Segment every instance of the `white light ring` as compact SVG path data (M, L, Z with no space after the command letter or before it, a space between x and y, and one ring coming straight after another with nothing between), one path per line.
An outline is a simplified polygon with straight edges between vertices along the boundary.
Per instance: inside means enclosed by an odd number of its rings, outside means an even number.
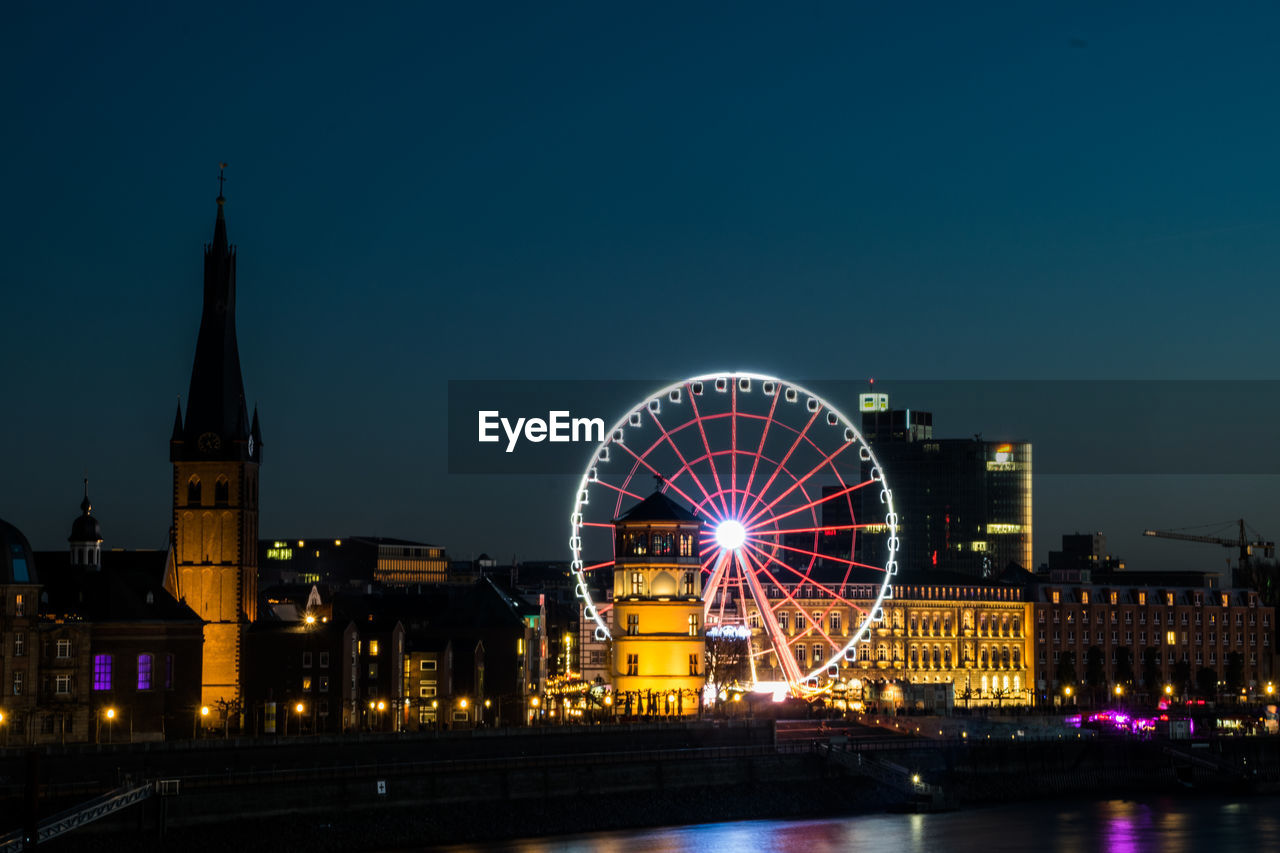
M863 462L871 462L873 473L881 474L877 479L882 486L887 484L875 454L860 432L842 412L829 404L824 398L794 383L790 383L768 375L749 372L730 372L701 375L673 383L656 392L645 396L642 402L623 415L593 452L590 460L607 458L607 448L610 443L623 440L626 427L633 413L641 412L646 408L648 400L665 396L675 401L673 394L688 384L695 395L701 395L706 382L723 382L726 390L730 380L748 379L784 388L784 398L789 402L798 402L800 393L805 395L807 408L815 401L818 405L817 411L824 408L837 413L847 429L852 429L860 442L859 454ZM845 646L802 680L813 678L833 662L838 662L845 650L853 648L870 633L870 614L881 606L896 568L896 549L891 547L887 556L885 575L874 603L868 613L868 618ZM594 606L594 602L588 597L587 602L597 627L595 633L598 640L608 640L612 638L608 628ZM587 504L589 463L579 484L579 499L574 508L574 513L581 513L583 505ZM576 550L571 547L573 560L581 563L581 526L573 523L571 513L571 530L579 545ZM894 512L891 490L881 488L880 499L886 506L886 514ZM573 573L577 582L589 586L584 571L578 570Z

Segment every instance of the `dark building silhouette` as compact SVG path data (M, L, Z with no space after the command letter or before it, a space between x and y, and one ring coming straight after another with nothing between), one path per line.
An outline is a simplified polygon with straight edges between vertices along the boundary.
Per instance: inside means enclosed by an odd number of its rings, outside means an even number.
M162 589L168 555L163 551L102 550L102 527L92 513L87 487L80 514L72 523L68 551L35 553L39 574L38 618L13 634L15 646L23 649L24 691L28 707L16 728L23 742L44 743L84 741L125 742L189 736L199 704L202 669L202 626L198 616Z
M862 432L872 446L892 490L899 526L900 549L896 558L901 570L939 569L988 578L997 577L1011 562L1028 569L1033 566L1032 513L1032 445L1028 442L990 441L977 437L962 439L935 438L932 414L921 410L887 410L887 395L882 395L886 409L863 412ZM885 536L854 537L854 560L881 567L887 559ZM877 489L862 489L858 493L862 521L871 522L884 517ZM846 517L824 517L823 524L848 523ZM863 478L870 476L864 464Z

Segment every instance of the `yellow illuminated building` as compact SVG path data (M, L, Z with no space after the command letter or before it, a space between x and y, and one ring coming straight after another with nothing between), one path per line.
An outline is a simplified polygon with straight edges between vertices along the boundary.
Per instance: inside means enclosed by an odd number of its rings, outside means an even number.
M700 523L692 513L658 491L615 521L615 543L613 637L610 663L614 712L623 716L646 716L697 715L704 676L705 641L698 546Z
M874 625L869 638L838 663L838 680L859 690L869 699L879 698L880 704L911 705L912 685L944 685L953 692L954 703L965 706L1030 705L1035 681L1034 662L1033 605L1022 588L1013 585L972 583L958 575L936 575L892 585L892 596L883 602L884 621ZM836 603L810 583L783 587L765 585L765 592L788 642L784 653L794 655L803 668L829 658L836 651L819 632L825 632L833 643L847 643L864 612L874 604L878 585L850 585L841 591L848 603ZM757 681L782 681L784 677L753 601L742 602L752 629Z

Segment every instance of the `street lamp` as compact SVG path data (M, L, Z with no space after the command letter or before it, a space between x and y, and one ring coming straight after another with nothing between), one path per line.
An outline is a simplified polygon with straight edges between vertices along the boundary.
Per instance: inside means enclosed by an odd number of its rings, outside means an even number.
M193 717L193 740L198 738L202 718L207 718L211 709L206 705L196 707Z
M108 724L108 743L111 743L112 739L112 724L116 715L116 710L112 707L107 707L104 712L104 715Z

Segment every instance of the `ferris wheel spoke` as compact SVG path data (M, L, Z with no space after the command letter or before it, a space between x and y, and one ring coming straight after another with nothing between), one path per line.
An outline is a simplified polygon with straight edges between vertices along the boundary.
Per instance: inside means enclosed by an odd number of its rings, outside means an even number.
M725 516L729 514L728 506L724 500L724 491L720 481L719 475L706 433L704 423L697 406L696 397L689 388L689 400L703 445L707 454L708 463L711 469L722 511Z
M868 611L846 598L829 585L815 580L807 574L779 560L772 555L766 553L754 545L747 543L747 547L762 558L774 563L783 569L797 576L800 583L809 584L831 597L832 603L824 613L828 613L839 603L845 604L854 610L865 615Z
M746 484L743 491L743 502L741 506L745 507L747 498L751 493L751 487L760 461L763 456L764 447L769 433L770 426L774 423L773 417L779 398L783 395L776 393L772 396L770 408L765 420L760 440L756 450Z
M791 593L787 592L785 587L762 563L757 570L777 586L787 601L791 603L804 618L810 627L792 640L804 638L815 632L819 635L830 645L836 647L831 638L822 628L819 620L814 619L810 613L797 601Z
M737 442L738 432L737 382L731 384L731 437L730 444L731 448L730 463L731 468L730 477L731 490L730 495L730 516L737 512L737 466L738 446Z
M788 534L817 533L827 533L845 530L853 530L880 527L881 523L856 523L845 525L827 525L803 528L779 529L773 529L761 527L754 528L750 531L752 535L760 537Z
M804 426L798 433L789 448L752 503L743 514L744 516L751 515L764 497L769 491L779 472L786 470L786 464L804 439L808 431L817 419L819 412L813 412Z
M768 606L768 601L753 570L744 565L740 567L739 574L752 589L749 598L744 590L742 596L742 601L754 600L760 613L764 629L778 658L778 665L787 681L792 684L797 684L802 677L793 655L789 654L786 639L773 612ZM739 551L735 556L738 563L750 563L750 559Z
M774 521L794 515L859 490L878 481L869 479L832 493L808 504L800 506L770 517L769 521ZM754 529L751 523L744 522L744 526L750 530ZM772 504L765 508L762 512L771 508Z
M664 486L674 491L684 499L696 507L698 503L672 482L667 480L653 465L625 444L619 443L621 447L635 459L637 463L644 466L653 474L657 477L662 480Z
M673 439L670 433L661 422L656 413L646 407L650 417L661 433L662 437L680 461L682 468L670 479L675 480L686 470L708 503L712 500L712 496ZM697 501L690 500L695 509L702 504ZM718 518L714 512L707 512L713 518Z
M729 561L727 552L721 552L703 564L704 570L708 564L714 561L716 564L703 588L704 608L704 617L708 612L724 578L727 564ZM723 602L721 608L723 612Z
M766 546L770 548L776 548L842 564L851 567L863 568L881 572L885 571L884 567L867 564L845 558L827 555L808 550L773 542L762 543L749 534L745 541L749 544Z
M584 573L594 571L603 568L610 567L615 565L615 561L612 560L599 563L584 567L580 570Z
M769 576L767 571L762 568L756 568L751 559L745 552L739 551L735 555L742 564L741 573L745 578L760 612L766 632L778 658L778 663L789 683L793 685L799 684L803 677L794 655L790 653L790 647L773 610L769 608L768 601L757 575L757 571Z
M597 480L597 484L613 490L621 496L626 496L638 500L643 500L642 497L624 488L611 484L604 480Z
M854 442L846 442L827 456L802 477L798 478L796 482L762 509L758 511L747 520L743 522L744 526L748 526L763 513L770 510L808 480L828 465L849 447L854 446Z

